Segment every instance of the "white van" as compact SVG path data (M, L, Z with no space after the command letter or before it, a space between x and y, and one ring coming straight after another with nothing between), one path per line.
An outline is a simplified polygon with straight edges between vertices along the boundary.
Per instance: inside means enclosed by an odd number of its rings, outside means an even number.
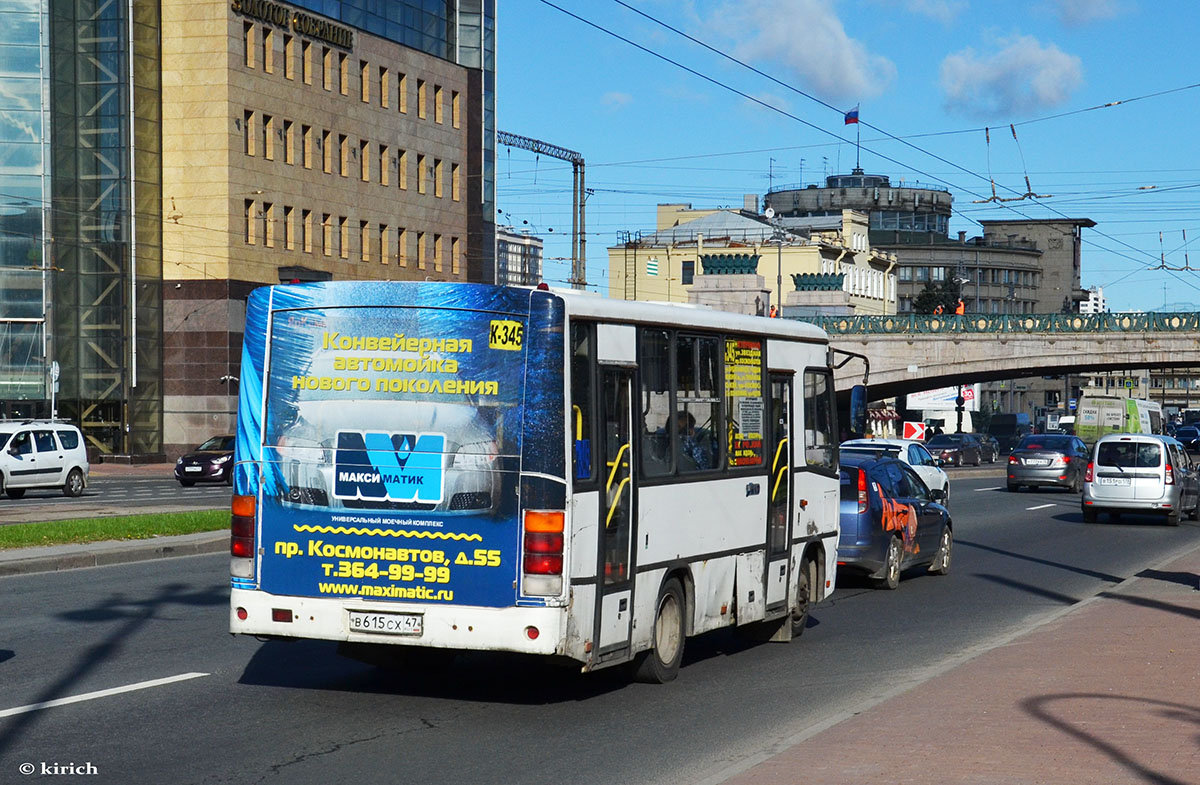
M1155 434L1124 433L1102 436L1096 443L1085 471L1081 508L1085 522L1095 522L1099 513L1104 512L1115 521L1123 512L1165 515L1168 525L1178 525L1183 514L1187 514L1190 520L1200 520L1200 473L1181 443L1171 437Z
M0 421L0 488L12 499L20 499L28 489L60 488L67 497L79 497L87 485L90 468L82 435L78 428L69 423L25 420L21 421Z

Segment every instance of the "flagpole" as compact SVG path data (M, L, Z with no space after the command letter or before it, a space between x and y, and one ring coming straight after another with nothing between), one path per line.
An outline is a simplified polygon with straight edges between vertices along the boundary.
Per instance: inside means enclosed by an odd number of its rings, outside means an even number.
M856 121L856 169L861 169L860 161L861 141L861 123Z

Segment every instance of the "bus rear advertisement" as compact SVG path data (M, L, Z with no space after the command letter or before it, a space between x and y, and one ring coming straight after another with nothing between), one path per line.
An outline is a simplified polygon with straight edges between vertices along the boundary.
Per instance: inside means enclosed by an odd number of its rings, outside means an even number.
M585 671L632 661L645 681L667 681L677 673L686 637L725 626L767 623L778 640L800 634L810 605L833 590L837 536L837 423L826 335L809 325L676 306L618 302L540 290L425 282L339 282L265 287L249 298L242 366L231 526L231 632L258 636L334 640L351 656L403 655L420 649L513 651L573 660Z

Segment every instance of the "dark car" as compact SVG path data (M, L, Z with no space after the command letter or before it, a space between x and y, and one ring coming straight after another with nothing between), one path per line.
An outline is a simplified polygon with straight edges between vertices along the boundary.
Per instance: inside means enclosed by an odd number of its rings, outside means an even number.
M996 438L988 434L979 434L978 437L982 447L982 454L983 460L990 464L996 462L999 458L1001 454L1001 448Z
M939 461L940 465L962 466L967 464L978 466L982 463L982 446L978 438L974 434L960 433L940 434L929 439L926 443L926 447L933 456Z
M1079 437L1062 434L1036 434L1022 437L1009 456L1007 471L1007 490L1016 492L1024 485L1034 488L1044 486L1064 488L1072 492L1078 492L1082 490L1090 450Z
M1173 435L1175 439L1179 441L1189 453L1193 453L1200 452L1200 429L1195 426L1184 425L1178 427Z
M941 493L931 491L911 468L897 459L867 455L850 455L840 462L840 536L837 555L838 569L862 573L873 579L880 588L897 589L903 569L926 564L930 572L943 575L949 572L953 542L950 512L940 503Z
M228 484L232 483L232 475L235 435L227 434L212 437L194 450L178 459L175 468L174 475L183 487L189 487L199 482L222 482Z

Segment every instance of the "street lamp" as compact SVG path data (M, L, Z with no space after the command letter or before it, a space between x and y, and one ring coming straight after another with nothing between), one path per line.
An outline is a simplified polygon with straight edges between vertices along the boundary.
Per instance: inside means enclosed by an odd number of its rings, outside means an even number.
M785 233L780 222L776 220L776 214L773 208L767 207L764 214L772 226L772 234L771 241L777 243L777 286L776 290L777 314L782 319L782 247L785 237Z

